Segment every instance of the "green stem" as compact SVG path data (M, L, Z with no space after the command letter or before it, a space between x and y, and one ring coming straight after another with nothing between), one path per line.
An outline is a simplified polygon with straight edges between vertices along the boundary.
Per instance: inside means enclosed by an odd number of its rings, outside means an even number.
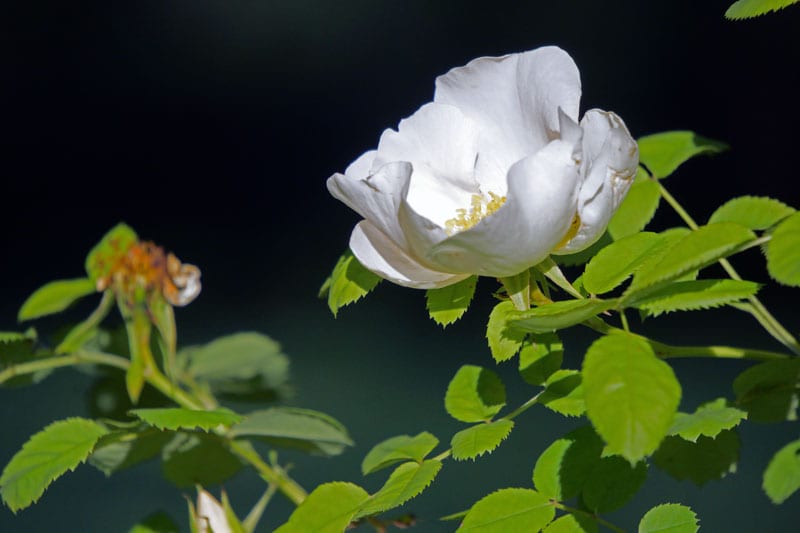
M530 408L537 403L544 390L542 390L506 416L502 417L502 419L512 420Z
M75 339L80 339L92 329L98 326L101 321L105 318L115 302L115 298L111 290L105 290L103 294L101 301L97 308L82 322L72 329L56 348L55 353L60 354L67 353L72 351L80 346L71 346Z
M296 505L300 505L307 497L306 491L296 482L281 470L275 469L266 463L255 450L249 442L244 441L230 440L229 445L230 449L240 457L249 463L262 477L266 482L275 486L279 490L291 501Z
M1 384L17 376L19 376L62 367L86 364L101 364L125 370L129 367L129 360L115 355L98 352L79 351L68 355L53 357L12 365L0 372L0 384Z
M800 344L789 331L784 328L780 323L766 308L756 296L749 296L748 300L752 306L752 310L747 311L761 324L768 333L794 353L796 355L800 355ZM661 195L676 212L691 230L696 230L699 226L695 221L675 198L666 189L660 181L656 180L659 186ZM742 279L727 259L723 258L718 261L731 278L735 280L740 280Z
M625 533L625 530L622 529L602 518L590 512L567 506L559 502L553 502L554 507L571 514L584 516L596 522L617 533Z

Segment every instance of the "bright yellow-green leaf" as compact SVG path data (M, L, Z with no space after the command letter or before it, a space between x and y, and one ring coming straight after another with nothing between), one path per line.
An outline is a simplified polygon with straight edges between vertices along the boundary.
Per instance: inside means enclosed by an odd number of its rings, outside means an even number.
M362 463L362 473L366 475L401 461L410 460L420 462L438 445L439 441L435 436L427 432L423 432L415 436L403 435L390 438L374 446L367 454Z
M437 289L431 289L426 291L427 308L430 316L436 323L444 327L457 321L467 310L474 295L477 282L477 276L471 276L471 277L451 285Z
M722 152L728 148L726 144L700 136L690 131L670 131L644 136L638 140L640 160L656 178L660 179L668 177L682 164L691 158L701 154L710 154Z
M321 484L295 509L287 523L277 529L274 533L342 533L354 518L359 509L369 498L369 494L361 488L351 483L339 482Z
M24 302L19 311L18 316L19 321L29 320L60 312L68 307L77 300L95 292L95 286L91 280L85 278L54 281L47 284L38 289Z
M497 362L501 362L510 359L519 351L526 336L524 332L510 330L508 320L510 315L515 312L515 305L510 301L504 301L497 304L490 314L487 326L487 331L486 335L492 356Z
M709 223L726 222L734 222L754 230L763 230L768 229L795 212L794 209L779 201L766 197L743 196L728 201L714 212L709 219Z
M800 488L800 439L786 445L774 455L764 473L763 480L763 489L774 504L782 504Z
M543 533L595 533L599 532L596 520L583 515L567 514L560 517L548 525L543 531Z
M602 250L586 265L583 277L583 284L585 289L592 294L602 294L612 290L623 282L652 257L652 250L663 245L664 240L662 236L655 233L643 232L634 234L616 241Z
M563 345L555 333L544 333L542 334L531 334L521 350L519 356L519 371L524 380L533 385L543 385L550 376L560 368L563 361Z
M381 489L373 495L369 499L358 511L356 518L377 514L400 506L418 495L432 483L442 466L441 460L427 460L421 463L407 462L397 467Z
M728 407L725 398L721 398L701 405L693 414L677 413L669 434L678 435L684 439L695 442L699 436L714 437L722 431L736 427L743 420L747 418L747 412L733 407Z
M130 413L150 425L163 430L177 430L181 429L190 430L197 428L209 431L220 425L230 426L241 421L242 417L229 409L221 408L213 410L195 410L183 408L152 408L148 409L138 409L130 411Z
M477 422L489 420L493 417L505 406L506 398L505 386L497 375L492 371L475 365L463 365L449 383L445 398L445 408L452 417L463 422Z
M725 14L726 18L733 20L747 19L766 14L771 12L780 10L790 5L798 2L800 0L738 0L729 7Z
M638 533L695 533L699 530L698 520L694 512L688 507L678 504L663 504L650 509L644 516L639 524Z
M508 319L511 329L525 332L542 333L570 327L585 321L615 306L617 302L613 299L605 300L591 298L589 299L581 299L560 301L547 304L525 311L513 311L508 314Z
M796 287L800 287L800 213L795 213L779 224L773 233L767 249L767 265L770 275L777 281L785 285Z
M568 417L580 416L586 412L585 403L581 375L577 370L562 369L555 372L548 378L545 384L545 389L539 398L539 403L551 410Z
M451 440L452 455L454 459L459 460L474 459L486 453L490 453L499 446L501 442L507 438L514 426L514 422L510 420L502 419L490 423L478 424L456 433Z
M633 305L641 310L646 311L648 315L657 316L661 314L676 311L687 311L713 308L736 302L754 295L760 287L758 283L747 281L726 279L718 280L707 279L703 280L673 282L658 289L635 301Z
M548 498L531 489L513 488L505 488L497 491L483 498L473 505L465 517L458 532L501 533L539 531L552 521L555 515L555 509Z
M341 308L359 300L371 291L381 281L380 277L363 267L349 249L338 260L330 276L324 283L319 292L320 297L327 295L327 301L329 308L335 317Z
M659 205L661 196L659 184L648 177L645 171L640 168L637 171L636 179L622 203L610 220L608 227L608 232L615 241L643 230L653 217Z

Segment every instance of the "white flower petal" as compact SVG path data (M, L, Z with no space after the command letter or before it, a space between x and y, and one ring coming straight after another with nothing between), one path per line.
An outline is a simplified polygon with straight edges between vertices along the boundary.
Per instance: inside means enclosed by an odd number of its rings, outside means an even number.
M399 285L413 288L426 289L437 288L452 284L467 278L470 274L456 274L435 271L427 268L417 262L372 224L366 220L359 223L353 230L350 240L350 249L361 264L379 276Z
M344 174L352 178L363 179L370 175L370 171L377 152L377 150L370 150L360 156L347 167Z
M546 258L567 232L576 211L577 191L579 181L578 164L572 159L573 146L565 141L555 140L535 154L518 162L509 171L507 200L499 210L473 227L446 239L429 251L429 259L442 268L490 276L501 277L514 275Z
M222 505L211 494L204 490L200 490L198 494L196 511L198 519L198 529L201 533L205 533L211 531L215 533L232 533L232 529L229 524Z
M562 108L568 116L577 119L580 96L580 77L576 66L567 53L556 47L544 47L532 51L500 57L485 57L474 60L465 66L453 69L436 80L435 102L453 105L478 124L481 133L476 176L486 194L490 191L505 196L506 176L511 165L536 152L558 135L558 109Z

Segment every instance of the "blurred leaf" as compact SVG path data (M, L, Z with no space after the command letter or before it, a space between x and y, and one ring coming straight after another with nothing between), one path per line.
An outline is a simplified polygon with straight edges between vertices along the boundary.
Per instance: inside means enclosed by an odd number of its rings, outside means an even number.
M576 370L563 369L557 371L548 378L545 384L545 389L539 398L539 403L551 410L568 417L579 416L583 415L586 410L581 374Z
M750 368L741 373L733 382L733 389L736 395L738 406L747 411L749 421L770 423L797 419L798 393L798 386L800 382L800 359L789 359L764 362Z
M552 521L555 515L555 509L548 498L531 489L513 488L505 488L492 493L475 503L465 517L458 532L478 531L482 533L503 533L529 531L539 531Z
M688 311L715 308L753 296L761 288L759 284L751 281L724 279L706 279L702 280L673 282L658 289L635 301L632 305L652 316L677 311Z
M470 423L489 420L493 417L505 406L506 400L505 386L495 372L475 365L464 365L457 372L448 385L445 398L445 408L449 415L457 420Z
M172 305L165 300L160 294L156 293L148 300L148 308L151 319L159 335L160 346L164 360L164 365L168 373L172 372L175 363L177 340L177 335L174 312Z
M681 397L681 388L670 366L657 358L647 341L628 335L616 334L603 337L594 342L587 351L583 365L583 385L587 414L597 431L608 444L608 453L621 455L633 464L655 451L671 426Z
M702 404L693 414L677 413L669 434L678 435L684 439L695 442L700 435L713 438L722 431L734 428L743 420L747 418L747 413L739 409L727 406L727 401L723 398Z
M542 334L531 334L528 341L523 346L519 355L519 373L527 383L534 385L543 385L549 377L561 367L563 360L563 345L555 333L544 333Z
M508 321L510 314L516 311L514 305L511 301L504 301L497 304L493 309L490 314L487 326L487 331L486 335L492 356L497 362L501 362L510 359L519 351L526 336L523 332L509 330L508 325Z
M728 146L721 142L702 137L690 131L671 131L644 136L638 139L640 161L646 165L655 178L661 179L668 177L682 164L691 158L703 154L713 154L727 150Z
M798 2L800 0L738 0L729 7L725 14L726 18L733 20L747 19L766 14L771 12L780 10L790 5Z
M274 533L340 533L347 528L360 508L369 499L369 494L361 488L351 483L335 482L320 485L294 510L287 523L277 529Z
M35 291L22 305L18 314L18 321L25 321L60 312L64 310L77 300L83 297L95 293L95 287L91 280L84 278L78 279L61 280L48 283Z
M246 529L234 511L231 505L226 492L222 489L221 496L221 505L224 512L226 524L230 529L230 533L247 533Z
M427 432L422 432L415 436L402 435L389 438L374 446L367 454L362 463L361 468L364 475L372 473L401 461L411 460L421 462L439 444L439 440L433 435Z
M545 496L561 501L567 500L579 494L592 470L600 461L603 448L603 441L589 425L575 430L555 441L540 455L536 462L533 473L533 481L537 490Z
M509 329L524 332L543 333L566 328L583 322L615 306L617 302L613 299L605 300L591 298L589 299L581 299L560 301L547 304L525 311L515 311L508 314Z
M118 301L118 307L124 319L127 334L131 363L125 374L126 387L131 402L135 405L139 400L145 381L144 375L147 369L156 367L150 347L152 326L146 310L138 305L130 306L126 302Z
M769 273L775 280L785 285L796 287L800 287L800 213L795 213L779 224L772 234L772 238L767 247L767 265Z
M603 513L613 511L625 505L639 490L647 477L647 467L645 462L640 462L633 466L620 456L610 456L601 458L588 475L583 486L581 499L586 506L595 513Z
M507 438L514 426L514 422L510 420L502 419L489 423L477 424L455 434L451 440L452 455L454 459L459 460L474 459L486 453L490 453L499 446L501 442Z
M610 291L622 283L631 275L646 263L652 255L652 250L663 245L663 237L657 233L642 232L622 238L611 244L602 250L586 265L583 277L583 284L585 289L592 294L602 294Z
M792 214L796 211L780 201L765 197L741 196L728 201L716 210L709 219L709 224L721 222L734 222L753 230L766 230Z
M377 514L400 506L409 500L417 496L431 484L440 470L442 465L441 461L435 460L427 460L421 463L407 462L397 467L380 490L370 497L368 501L363 504L356 515L356 518Z
M127 533L179 533L179 528L169 515L162 511L159 511L150 515L132 527Z
M615 241L637 233L644 229L653 217L659 205L661 197L660 188L657 182L649 178L644 170L639 167L635 180L622 203L612 217L608 225L608 232Z
M335 318L341 308L359 300L371 291L381 281L380 277L363 267L349 249L338 260L330 276L324 283L319 292L319 297L327 296L327 301L329 307Z
M162 454L162 470L164 477L179 488L188 488L198 484L206 487L219 484L234 476L243 466L240 460L227 449L223 440L216 436L199 433L175 433L173 438L164 448Z
M477 276L473 276L454 284L437 289L430 289L426 291L427 308L432 319L438 324L444 327L455 322L467 311L475 292L477 281Z
M776 504L782 504L800 488L800 440L796 440L781 448L772 458L764 473L762 486L771 501Z
M0 481L0 493L4 502L14 513L36 502L51 483L68 471L72 471L86 460L97 442L106 432L105 428L93 421L80 418L68 418L51 424L32 436L12 458L3 471Z
M89 463L107 476L124 469L149 460L159 455L163 449L172 439L174 435L170 433L158 431L149 428L145 430L133 431L114 431L102 437L97 443L89 459Z
M598 533L598 528L597 523L593 519L583 515L567 514L560 517L548 525L543 531L543 533Z
M246 416L245 420L234 426L229 433L233 437L255 437L268 442L275 446L299 449L308 453L326 455L337 455L343 451L345 447L354 445L344 426L332 417L320 412L304 409L283 407L252 412Z
M163 430L192 430L196 428L209 431L220 425L230 426L242 421L242 417L229 409L221 408L213 410L195 410L183 408L152 408L131 410L130 414L150 425Z
M697 516L690 508L679 504L663 504L652 508L645 514L639 524L638 533L696 533L699 529Z
M674 478L680 480L689 479L699 487L709 481L720 479L731 472L735 472L739 456L740 443L739 438L734 430L723 430L715 438L700 436L694 443L674 435L667 437L653 456L654 464Z
M106 233L97 245L91 250L86 259L85 266L88 275L92 282L96 283L98 279L107 277L115 266L119 258L126 254L131 247L138 242L138 237L134 231L124 223L120 223Z

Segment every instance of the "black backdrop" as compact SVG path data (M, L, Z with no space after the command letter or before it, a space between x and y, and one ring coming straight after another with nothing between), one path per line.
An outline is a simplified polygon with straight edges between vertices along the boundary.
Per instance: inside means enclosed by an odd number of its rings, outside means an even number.
M635 136L670 129L688 129L728 142L733 150L716 158L693 161L668 182L672 190L701 221L726 198L744 194L771 195L798 206L797 141L800 7L744 23L723 20L728 1L500 1L371 0L347 1L159 1L113 3L16 2L2 6L2 85L0 231L2 235L0 329L14 329L16 310L27 294L49 279L80 276L85 252L111 226L121 220L203 269L204 294L178 316L185 339L196 343L235 329L264 330L284 342L297 364L298 404L325 407L333 395L341 408L337 414L358 437L361 452L388 434L435 428L447 418L415 419L416 426L403 425L410 382L421 388L417 371L430 378L429 390L413 394L436 403L461 358L453 342L471 338L469 358L481 364L491 364L481 342L485 306L444 334L424 318L421 294L383 286L361 309L347 310L336 323L315 298L316 290L345 244L357 216L328 196L323 181L377 141L378 135L432 97L434 77L479 55L497 55L556 43L573 56L582 72L584 109L599 107L618 112ZM158 505L182 512L182 502L167 488L142 490L143 476L108 482L80 472L45 495L43 503L14 519L7 510L0 511L0 530L43 530L50 520L77 520L74 531L118 530ZM0 459L6 461L30 433L59 416L82 413L84 377L54 379L52 387L2 393ZM307 484L340 477L359 481L357 468L334 462L313 462ZM385 396L385 411L400 421L390 428L360 406ZM743 319L723 314L710 328L724 339ZM766 280L762 264L755 253L743 267L755 280ZM773 515L753 476L747 486L760 508ZM718 513L731 489L722 488L704 504ZM672 493L658 484L655 493L675 500L693 488L678 484ZM365 365L371 369L354 388L346 379ZM431 517L460 509L434 504ZM688 338L695 333L689 321L675 323ZM241 489L245 503L256 499L254 489ZM765 443L762 462L781 441ZM42 407L44 396L56 396L57 407ZM678 223L664 208L657 221ZM792 314L785 298L770 303ZM104 512L92 511L86 499L101 503ZM780 509L777 520L792 518L788 509ZM760 336L750 342L772 346ZM500 485L486 485L476 497ZM690 380L698 368L686 368Z

